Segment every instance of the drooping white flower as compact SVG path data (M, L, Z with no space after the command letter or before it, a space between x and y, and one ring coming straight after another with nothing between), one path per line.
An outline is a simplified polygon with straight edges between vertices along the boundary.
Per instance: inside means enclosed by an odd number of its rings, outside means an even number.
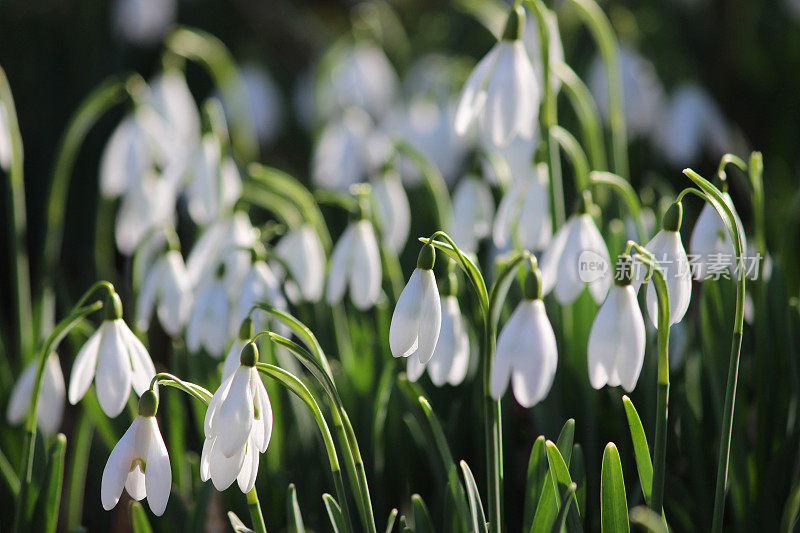
M692 274L696 280L702 280L711 275L719 275L727 269L731 275L735 272L737 261L734 245L726 226L714 207L710 203L706 202L692 231L689 246L689 250L692 255ZM744 238L743 227L729 194L725 191L722 198L734 214L740 233Z
M654 257L655 262L663 272L669 298L670 316L670 325L680 322L687 311L691 299L692 281L690 266L679 232L682 219L682 209L681 204L673 204L664 216L662 223L662 228L645 247ZM653 324L658 326L658 302L656 290L652 280L647 286L646 301L649 316ZM637 291L642 281L638 275L633 285Z
M139 501L146 497L151 510L155 515L160 516L164 513L170 495L172 476L168 453L155 416L158 402L153 391L149 390L143 394L139 404L139 414L134 420L129 428L113 449L104 468L101 483L101 498L104 509L108 511L116 506L124 488L133 499Z
M644 321L635 290L631 284L630 265L626 264L618 275L605 300L598 311L591 328L587 350L588 371L590 383L597 390L606 385L614 387L621 385L628 392L633 390L640 374L644 358L646 339Z
M260 303L265 303L280 309L287 309L287 302L281 290L278 279L266 263L262 260L258 260L250 265L246 275L241 283L235 299L235 309L232 315L231 330L235 331L247 316L254 305ZM263 330L266 322L261 312L254 320L257 332Z
M528 139L516 136L506 145L502 147L495 147L490 144L483 147L486 152L499 156L499 160L493 160L488 157L484 158L483 171L484 175L489 182L493 184L510 185L517 181L525 181L537 172L534 162L534 154L539 141L538 130ZM504 162L507 168L498 167L500 162ZM508 171L508 176L500 175L504 171Z
M478 242L490 234L494 217L494 199L486 182L472 175L467 175L460 180L453 193L450 235L458 246L463 250L473 253L477 252Z
M325 268L326 262L324 250L316 231L308 224L304 224L298 227L289 229L276 245L274 249L275 254L287 265L292 279L286 281L285 286L286 295L295 303L302 300L313 302L319 301L322 296L325 276ZM272 266L278 278L282 278L286 274L281 266L276 264Z
M226 490L236 479L242 492L249 492L254 485L258 469L259 453L267 450L272 430L272 410L266 390L255 367L258 357L258 350L252 342L243 348L239 367L225 379L214 394L206 412L204 426L205 440L202 451L200 468L201 478L204 482L210 478L218 491Z
M392 316L389 334L390 349L394 357L414 357L423 365L428 363L434 352L440 332L442 318L441 301L432 269L435 261L435 252L432 245L426 243L420 252L415 269L400 296Z
M241 177L237 166L231 157L222 155L222 149L219 141L213 133L208 133L203 136L201 145L195 156L191 179L187 189L189 214L196 223L201 225L208 224L230 210L238 199L242 191Z
M463 136L477 121L483 134L496 146L504 146L516 135L525 138L532 137L536 128L540 96L536 74L520 37L524 24L524 10L519 6L511 11L503 37L477 65L465 84L456 114L454 126L457 133Z
M554 288L556 299L563 304L569 304L575 300L586 286L596 302L600 303L606 295L610 284L608 251L604 241L593 220L584 207L583 211L572 215L561 229L556 233L542 257L541 264L543 293L547 294Z
M380 234L390 249L398 253L403 249L408 239L411 218L409 202L404 188L396 172L387 169L381 176L374 178L371 182L371 190L376 203L377 210L376 215L380 222Z
M537 274L529 273L525 288L525 295L503 327L498 337L495 357L492 365L490 377L490 393L495 400L500 400L505 393L510 379L516 401L524 407L532 407L545 398L549 392L555 376L558 358L556 339L541 297L540 284Z
M49 434L56 434L61 424L66 393L65 383L58 357L54 352L46 360L39 392L40 397L37 406L37 425L45 432ZM6 414L7 420L12 424L20 424L28 414L32 397L38 362L34 359L25 369L20 376L11 392L8 403Z
M128 398L131 386L139 396L148 389L150 382L155 375L155 368L147 350L122 319L122 306L115 292L105 301L106 318L96 332L88 339L79 352L72 369L68 391L68 397L71 404L75 405L84 396L94 378L97 396L101 407L108 416L115 417L120 414Z
M149 46L155 44L163 38L171 24L175 21L177 13L177 0L117 0L114 5L113 16L115 30L118 35L127 41L139 46Z
M503 197L497 211L492 234L495 245L499 248L503 248L513 243L525 250L539 251L545 248L550 241L552 234L552 223L550 213L550 204L547 186L548 172L546 163L538 163L532 172L514 181L510 189Z
M442 296L441 303L442 309L441 328L434 352L427 364L421 364L418 355L408 357L407 375L410 381L417 381L426 368L433 384L440 387L447 383L451 385L458 385L465 379L469 365L469 340L465 322L460 310L456 295Z
M137 300L137 328L144 330L148 329L154 307L157 308L157 314L160 322L165 331L173 337L178 336L187 322L192 308L192 287L188 272L180 252L176 250L169 250L160 257L148 272L142 283Z
M177 196L177 182L170 177L156 174L152 171L148 171L139 177L137 182L130 185L123 197L117 215L114 230L117 247L122 254L132 255L138 246L150 232L159 227L174 225L175 207Z
M371 223L364 218L349 225L336 244L332 253L326 293L326 301L330 304L341 302L348 284L350 289L350 298L358 309L365 310L373 306L380 295L382 276L380 253L374 230Z
M240 249L250 249L254 244L257 234L245 212L237 211L231 216L224 217L216 220L206 228L189 253L186 263L187 268L193 287L198 287L200 283L215 273L231 252Z
M231 307L224 278L224 267L217 275L208 278L198 287L192 308L186 332L186 346L192 352L198 352L202 346L210 355L218 358L222 356L227 345L231 312Z
M179 165L181 174L197 149L200 142L201 124L200 114L194 99L182 72L176 68L167 68L149 82L150 89L148 101L153 108L163 120L165 133L164 143L169 147L167 155L169 165Z

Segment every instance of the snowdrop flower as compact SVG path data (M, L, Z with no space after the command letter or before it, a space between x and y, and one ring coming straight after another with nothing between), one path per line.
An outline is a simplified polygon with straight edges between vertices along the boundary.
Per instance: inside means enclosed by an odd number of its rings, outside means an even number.
M137 395L143 394L149 387L150 381L155 375L155 368L147 350L122 319L122 306L118 295L114 293L107 297L104 305L106 317L102 324L83 346L76 357L72 370L68 390L68 399L74 406L83 397L94 378L98 400L101 407L108 416L115 417L120 414L126 403L132 386Z
M526 138L532 137L536 127L540 96L535 72L520 37L525 23L524 9L518 5L510 13L502 38L478 64L464 86L455 119L455 131L462 136L477 122L481 130L495 146L504 146L516 135Z
M198 352L202 346L211 355L218 358L223 354L228 338L231 308L224 279L225 267L221 266L215 276L207 278L198 288L187 327L186 336L187 348L192 352Z
M364 218L350 224L337 242L332 253L326 293L326 301L332 305L341 301L348 283L350 288L350 298L359 310L366 310L373 306L380 295L382 274L379 247L372 224Z
M290 300L296 303L302 300L313 302L319 301L322 296L324 283L326 259L323 247L316 232L310 225L306 223L296 228L292 228L283 236L274 248L275 254L288 266L292 279L285 282L285 291ZM280 279L286 274L280 265L275 265L273 270Z
M580 204L580 209L568 219L566 223L555 235L543 255L541 260L542 288L545 295L554 289L556 298L561 303L566 305L574 301L586 285L594 300L598 303L602 302L609 288L610 283L609 268L609 255L606 245L589 212L590 200L587 193Z
M421 365L427 364L433 355L440 332L442 318L441 303L433 271L435 260L435 250L431 244L425 244L418 255L417 265L399 298L392 316L389 334L390 349L394 357L415 357Z
M116 198L123 194L133 185L140 181L140 177L159 163L155 138L160 136L154 132L164 124L155 117L146 106L141 106L132 113L125 117L113 131L104 148L101 156L99 172L100 176L100 192L104 198Z
M39 393L40 397L37 407L37 425L45 432L49 434L56 434L61 424L66 392L65 383L58 357L55 353L51 353L46 361ZM33 360L25 369L12 389L6 413L7 420L14 425L21 423L27 417L32 397L37 368L38 360Z
M664 215L662 222L662 228L645 247L654 257L655 262L660 266L663 271L669 297L670 315L670 325L680 322L687 311L691 299L692 279L688 259L682 243L679 231L682 223L682 204L674 202ZM646 302L649 316L654 325L658 326L658 302L655 288L652 282L647 287ZM636 280L635 286L637 292L642 280Z
M540 274L537 269L527 275L524 288L524 296L501 331L498 337L496 352L490 375L490 393L495 400L500 400L505 393L510 379L516 401L524 407L533 407L547 396L554 380L558 358L556 339L541 297L541 285Z
M492 234L494 243L498 248L504 248L513 242L524 250L539 251L545 248L550 241L552 234L552 223L550 213L549 193L547 188L548 170L546 163L538 163L533 170L522 177L515 180L509 190L501 200L494 223Z
M510 179L514 181L521 181L526 179L535 173L534 156L539 139L538 129L531 138L527 139L517 136L512 139L507 145L500 148L494 147L489 144L483 148L488 152L493 152L499 155L500 159L506 164ZM484 164L484 173L491 183L503 183L502 176L497 175L500 169L495 169L491 164Z
M627 133L630 138L647 134L662 125L658 118L664 103L664 90L652 63L641 55L634 49L622 45L619 50L619 70L622 86L624 114L626 123ZM589 70L588 85L600 112L606 121L609 117L608 84L606 71L602 58L598 53L593 60Z
M264 261L257 258L250 266L241 284L237 294L235 308L232 318L231 326L232 330L244 321L255 304L266 303L280 309L287 309L287 303L281 291L278 278ZM259 331L263 330L266 321L260 316L256 321L255 328Z
M701 281L710 274L719 273L727 268L733 275L737 265L737 260L734 246L729 233L723 221L712 204L706 202L703 207L691 234L689 248L692 255L692 274L696 280ZM722 192L723 199L735 215L736 223L741 235L744 236L743 227L728 192Z
M104 509L108 511L115 507L124 488L132 498L139 501L146 497L151 510L155 515L160 516L164 513L171 492L172 475L168 453L155 416L158 408L158 399L153 390L146 390L139 401L138 414L127 431L113 449L103 471L101 485L101 498Z
M153 170L148 170L138 179L137 183L131 185L124 195L117 214L114 230L117 247L120 252L126 255L132 255L138 246L152 229L162 226L172 226L175 218L175 207L177 196L177 182L171 178L158 175Z
M432 356L427 364L422 364L417 356L408 357L407 375L410 381L417 381L426 368L433 384L440 387L447 383L455 386L460 384L466 376L469 365L469 340L465 321L460 311L458 300L456 294L455 277L452 273L448 278L448 284L441 300L442 313L440 333Z
M136 325L141 330L148 330L154 307L156 307L159 320L165 331L171 336L175 337L179 335L188 320L192 305L192 290L190 278L182 257L178 250L170 249L156 261L145 277L140 288L137 303Z
M231 216L224 217L216 220L206 228L189 253L186 264L190 279L193 287L197 287L205 279L214 274L232 250L251 248L257 238L258 232L253 227L247 214L241 211L237 211Z
M239 367L224 380L211 399L206 412L204 426L205 439L201 455L200 474L203 481L211 479L216 489L222 492L236 480L242 492L247 493L253 488L258 470L259 454L267 450L272 430L272 410L266 390L255 367L258 357L258 350L253 342L246 344L241 353Z
M168 149L169 164L179 165L181 174L188 164L190 158L197 149L200 141L201 125L200 113L182 72L176 68L168 68L149 82L150 91L148 101L152 107L162 119L164 124L163 129L166 133L165 139Z
M117 0L114 6L113 13L114 26L117 34L128 42L141 46L149 46L155 44L164 37L169 26L175 21L177 12L177 0Z
M379 220L381 237L392 251L399 253L405 246L409 234L411 213L407 195L397 173L390 169L386 169L382 174L371 181L371 189L376 203L377 210L376 214Z
M646 341L644 319L638 304L636 292L631 284L632 278L630 256L620 256L618 263L619 269L615 276L615 282L597 313L590 332L587 350L588 371L590 383L597 390L606 385L614 387L620 385L630 393L635 387L643 364Z
M731 136L724 117L717 104L705 90L694 84L687 84L681 86L676 90L658 123L658 128L653 129L654 139L659 147L660 151L671 164L685 166L695 160L703 149L707 149L713 154L724 153L731 143Z
M471 253L477 252L479 241L490 234L494 217L494 200L487 184L483 180L471 175L462 178L454 190L452 202L451 236L459 248Z
M249 316L241 322L236 339L233 341L224 361L222 372L222 380L224 381L230 376L239 368L241 355L243 349L250 341L253 336L254 328L252 320Z
M196 223L202 225L207 224L219 218L220 214L230 210L241 195L242 189L242 182L240 174L235 162L231 157L222 155L222 148L219 141L213 133L206 133L202 139L201 146L196 155L191 180L187 188L189 214Z
M532 23L526 24L522 35L522 39L533 66L541 95L544 93L543 60L540 47L539 26L536 20ZM550 65L564 62L564 53L563 46L561 41L557 18L554 11L545 11L548 34L548 48ZM557 94L561 85L560 79L556 75L551 75L550 83L553 93Z

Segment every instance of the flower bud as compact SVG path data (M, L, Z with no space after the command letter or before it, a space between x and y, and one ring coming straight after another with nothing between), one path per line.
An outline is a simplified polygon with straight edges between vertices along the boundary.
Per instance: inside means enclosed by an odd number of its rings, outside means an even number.
M157 413L159 401L157 396L152 389L149 389L143 393L139 400L138 407L138 412L139 416L150 417L154 416Z
M258 361L259 357L258 350L254 342L248 342L243 348L240 355L240 365L248 367L254 367Z
M674 202L665 213L662 222L662 228L666 231L675 232L679 231L682 223L682 203L678 202Z
M503 40L512 41L520 39L522 34L523 34L525 22L525 13L523 7L520 5L516 5L510 10L502 37Z
M542 289L541 272L537 267L532 270L528 271L524 284L523 291L524 298L528 300L533 300L540 299L542 294Z
M123 314L121 301L119 295L115 292L109 292L104 299L105 316L107 320L114 320L121 319Z
M425 270L432 270L434 266L435 262L435 250L432 244L425 244L420 251L417 262L417 268Z

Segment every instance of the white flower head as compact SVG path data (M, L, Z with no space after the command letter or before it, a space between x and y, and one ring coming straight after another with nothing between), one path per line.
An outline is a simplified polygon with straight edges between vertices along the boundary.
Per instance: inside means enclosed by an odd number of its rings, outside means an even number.
M267 450L272 430L272 410L266 390L255 366L258 359L258 350L252 341L242 349L238 368L224 380L213 396L206 412L204 426L205 440L202 451L200 469L202 481L211 480L218 491L226 490L236 479L242 492L249 492L254 485L258 469L259 454Z
M435 251L432 245L427 244L422 247L417 262L417 266L400 296L392 316L389 334L390 349L394 357L415 357L422 365L427 364L432 357L439 337L442 319L441 302L433 270L435 259Z
M605 243L589 211L588 199L584 197L581 208L567 220L566 224L556 233L542 257L541 264L543 293L547 294L554 289L556 298L561 304L569 304L575 300L586 286L594 299L598 303L602 302L609 288L610 282L609 254ZM582 266L588 262L595 266L590 271L585 271Z
M728 269L732 275L737 267L737 261L734 244L726 227L713 205L706 202L694 226L690 239L689 250L693 257L692 266L692 273L695 279L701 281L709 275L720 274L723 270ZM740 234L744 236L743 227L729 194L725 191L722 195L725 202L734 214Z
M121 253L131 256L152 230L161 226L174 226L175 210L177 195L177 181L169 176L156 174L153 170L148 170L129 186L122 199L117 215L114 230L116 244Z
M494 199L486 182L472 175L467 175L460 180L453 193L451 225L450 234L454 241L461 249L471 253L477 253L479 241L488 236L491 231L494 215Z
M408 356L407 377L412 381L416 381L426 369L432 382L438 387L448 384L453 385L458 385L465 379L469 366L469 339L466 324L460 310L458 300L455 293L454 277L451 273L447 290L441 299L442 313L440 332L432 358L425 364L421 363L417 355Z
M330 304L341 302L348 284L350 289L350 298L357 308L364 310L371 308L377 301L380 295L382 273L379 248L375 232L371 223L366 218L350 223L335 246L332 254L326 292L326 301Z
M502 329L498 337L496 352L490 375L490 393L495 400L499 400L505 393L511 380L514 395L518 403L524 407L532 407L545 398L549 392L555 376L558 358L556 339L541 297L541 283L539 271L530 271L525 282L524 297Z
M187 187L188 205L189 214L196 223L202 225L210 223L231 210L242 193L242 181L237 165L231 157L223 154L219 139L212 133L206 133L195 155L190 181Z
M114 4L113 15L114 27L117 34L124 39L138 46L150 46L155 44L164 37L169 27L176 20L178 0L117 0Z
M520 5L511 10L503 37L477 65L463 88L454 123L456 134L465 135L476 122L483 133L496 147L504 146L516 135L525 138L533 137L536 127L540 98L537 79L529 57L520 38L525 19L524 10Z
M194 245L187 258L186 264L190 279L193 287L197 287L209 277L214 275L222 263L229 258L232 251L251 248L257 238L258 231L254 229L246 213L237 210L233 215L217 219L207 227Z
M115 417L119 415L124 407L132 387L138 396L148 389L150 382L155 375L155 368L147 350L122 319L122 307L117 293L112 293L105 302L106 319L94 334L88 339L79 352L72 369L68 391L68 399L74 406L83 397L94 379L97 396L101 407L108 416Z
M289 229L276 245L274 249L275 253L286 265L292 278L285 282L285 291L290 300L296 303L303 300L311 302L318 302L322 296L325 278L325 271L326 261L324 249L318 235L312 226L306 223L298 227ZM278 278L282 278L287 274L281 264L274 264L273 270Z
M235 299L235 307L231 323L231 330L235 332L242 322L248 317L253 306L260 303L265 303L280 309L288 309L286 300L280 288L280 284L277 277L269 266L262 259L257 259L249 267L245 276L241 283ZM258 331L263 330L266 322L261 313L255 320L254 328Z
M504 248L512 243L521 248L532 251L540 251L548 245L552 236L552 224L550 212L550 205L547 184L549 179L547 165L543 163L539 163L529 172L519 179L515 179L511 187L501 200L494 223L492 234L494 243L499 248Z
M192 288L187 269L179 251L171 249L161 256L150 269L143 281L138 295L136 320L137 326L140 330L146 330L149 326L154 306L157 310L157 316L164 330L173 337L178 336L187 322L192 308Z
M192 352L198 352L202 346L210 355L218 358L222 356L228 341L231 307L224 277L226 271L224 265L219 267L217 274L207 279L198 287L188 324L186 334L187 348Z
M39 394L40 396L37 406L37 425L45 432L49 434L56 434L61 424L66 393L65 383L58 357L55 353L51 353L45 363ZM20 424L29 412L38 363L38 360L33 360L25 369L12 389L6 413L7 420L12 424Z
M680 322L688 309L691 298L692 280L690 265L679 232L682 220L682 204L674 203L663 216L662 228L644 247L654 256L654 260L663 272L667 288L670 312L670 325ZM649 316L653 324L658 326L658 300L654 282L650 281L647 288L646 301ZM634 282L634 288L638 291L643 280L638 275Z
M628 393L634 389L641 371L644 357L646 339L644 321L634 288L631 284L631 265L628 257L621 264L621 270L615 278L615 284L611 287L605 300L599 309L592 325L588 342L587 355L589 379L593 388L599 389L606 385L613 386L621 385Z
M164 513L170 495L172 476L168 453L155 416L158 404L157 395L151 390L146 390L139 401L139 413L123 436L113 449L103 471L101 485L101 498L104 509L108 511L116 506L124 488L133 499L139 501L146 497L151 510L155 515L160 516Z
M380 223L380 232L383 239L392 250L396 252L402 251L408 239L411 217L410 208L407 195L398 174L394 171L388 169L378 177L371 180L371 188L377 209L376 214Z

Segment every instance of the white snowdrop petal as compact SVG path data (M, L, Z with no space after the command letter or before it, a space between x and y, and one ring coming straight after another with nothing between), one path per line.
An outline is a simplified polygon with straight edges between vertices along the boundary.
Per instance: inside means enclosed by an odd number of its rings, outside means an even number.
M439 335L433 355L428 363L428 372L432 382L437 386L441 387L446 383L451 369L457 345L455 326L455 319L454 315L460 315L457 300L455 296L445 296L442 302L442 315L440 331Z
M207 283L199 288L197 296L194 302L187 327L186 336L187 349L191 352L199 352L204 334L203 330L205 323L205 314L211 298L211 286Z
M357 223L356 230L352 243L352 253L350 269L350 296L357 309L366 310L374 305L380 294L382 275L379 249L374 230L368 221L362 220Z
M417 347L423 292L423 277L433 276L432 271L415 269L397 301L392 317L389 334L390 349L394 357L408 356Z
M352 260L354 241L356 237L356 226L351 224L346 229L335 246L332 253L325 298L329 304L334 304L340 302L345 292L348 275L348 271L352 264Z
M206 482L210 477L210 471L211 451L213 447L214 438L205 438L204 441L201 453L200 468L200 473L201 481Z
M244 445L240 448L230 457L226 457L221 451L219 445L219 437L212 444L210 452L210 460L209 469L211 478L215 488L219 491L223 491L229 487L237 477L242 467L244 461L246 449Z
M620 344L616 364L617 373L621 384L627 392L631 392L635 387L641 371L644 359L646 339L644 321L635 293L629 285L623 289L619 311L619 334Z
M43 376L43 380L40 393L41 397L37 411L37 421L42 430L50 434L55 434L58 430L60 426L63 414L65 396L66 394L65 383L58 356L53 353L48 358L46 362Z
M605 301L599 308L591 327L587 348L587 357L589 381L593 388L599 389L607 384L617 357L617 344L619 313L618 305L619 301L618 295L619 287L615 286L610 290Z
M602 236L592 218L588 215L584 215L581 219L581 251L592 251L595 257L592 259L603 262L606 265L604 274L598 276L588 283L588 288L591 295L598 304L603 301L608 291L612 278L610 260L608 250Z
M228 393L219 408L218 423L222 424L217 433L217 445L224 456L231 457L244 445L250 433L253 424L254 414L254 404L252 391L250 385L250 374L248 368L240 367L234 374Z
M152 512L157 516L161 516L164 512L170 495L172 479L172 475L168 452L155 417L145 417L143 424L151 424L151 438L146 460L146 473L145 480L148 504Z
M18 424L24 420L30 407L38 361L33 359L27 366L20 375L12 390L7 407L6 416L7 420L12 424ZM40 401L39 410L42 407Z
M113 449L104 468L101 480L101 501L105 510L111 510L118 502L127 480L131 464L134 458L136 433L142 419L137 417Z
M140 288L136 303L136 327L140 330L146 331L148 329L152 315L156 302L158 288L160 284L163 266L160 259L148 272L144 279Z
M222 377L223 381L232 375L240 365L241 350L242 350L247 342L237 338L232 344L225 359L223 366Z
M130 392L132 370L129 356L119 329L113 321L105 321L103 325L103 333L99 344L95 384L96 390L99 402L104 412L109 416L113 418L119 415L124 407Z
M70 380L68 391L68 399L73 406L80 401L88 389L94 377L97 364L98 352L101 338L105 323L85 342L77 355L71 371Z
M486 84L487 78L492 71L500 49L496 44L490 51L476 66L464 85L455 114L454 127L456 133L460 136L465 136L475 118L481 110L485 102L486 94Z
M551 387L555 374L557 358L557 347L554 333L547 317L543 302L539 300L523 302L526 307L524 330L521 334L522 345L517 348L517 354L513 361L512 384L515 397L520 404L525 407L531 407L546 397Z
M132 385L138 396L140 396L148 389L151 381L155 375L155 368L148 352L142 343L120 318L115 324L126 348L131 363L132 373Z
M454 336L456 341L454 353L449 374L446 381L451 385L456 386L460 384L465 378L469 369L470 344L465 322L460 312L453 318L454 322Z
M557 268L557 279L555 283L554 293L558 301L565 305L573 302L582 292L584 285L579 276L578 264L580 255L583 251L582 247L584 243L582 237L584 225L582 217L586 217L590 215L578 215L573 218L573 222L570 227Z
M503 248L510 242L515 221L519 218L519 210L523 199L522 195L526 189L523 185L523 180L514 180L510 189L505 193L498 206L493 227L492 236L493 241L496 247Z
M219 387L214 393L205 413L204 422L204 433L207 439L217 435L217 429L216 419L221 405L227 396L229 390L234 376L233 372L230 376L224 377Z
M255 379L255 394L257 405L258 405L261 433L253 436L254 442L260 452L264 453L267 449L270 441L273 425L273 414L270 400L265 387L259 376L257 371L254 371Z
M526 112L524 99L518 94L514 72L514 43L506 41L500 41L496 46L499 50L494 68L491 74L486 91L486 100L480 122L484 132L495 146L503 146L507 144L514 132L513 127L516 123L516 112Z
M425 370L426 365L420 362L419 358L416 353L415 353L407 358L407 363L406 374L410 382L415 382L421 377Z
M217 280L212 283L204 327L203 344L208 353L215 357L219 358L223 353L228 339L228 331L230 307L225 286L221 281Z
M545 295L551 291L559 278L559 265L569 236L575 223L575 218L571 217L556 233L542 256L540 263L540 268L542 276L542 294Z
M523 340L524 333L526 326L526 316L530 316L526 308L525 302L520 302L501 330L497 340L496 353L490 374L490 391L493 398L498 401L504 394L508 385L514 362L518 354L520 344Z
M434 275L432 270L423 271L422 280L422 290L421 313L419 323L417 355L421 363L426 364L432 356L439 336L441 325L441 305L440 298Z
M244 461L241 469L237 477L237 482L241 491L245 493L249 492L254 486L258 471L259 457L258 452L251 439L247 444Z

